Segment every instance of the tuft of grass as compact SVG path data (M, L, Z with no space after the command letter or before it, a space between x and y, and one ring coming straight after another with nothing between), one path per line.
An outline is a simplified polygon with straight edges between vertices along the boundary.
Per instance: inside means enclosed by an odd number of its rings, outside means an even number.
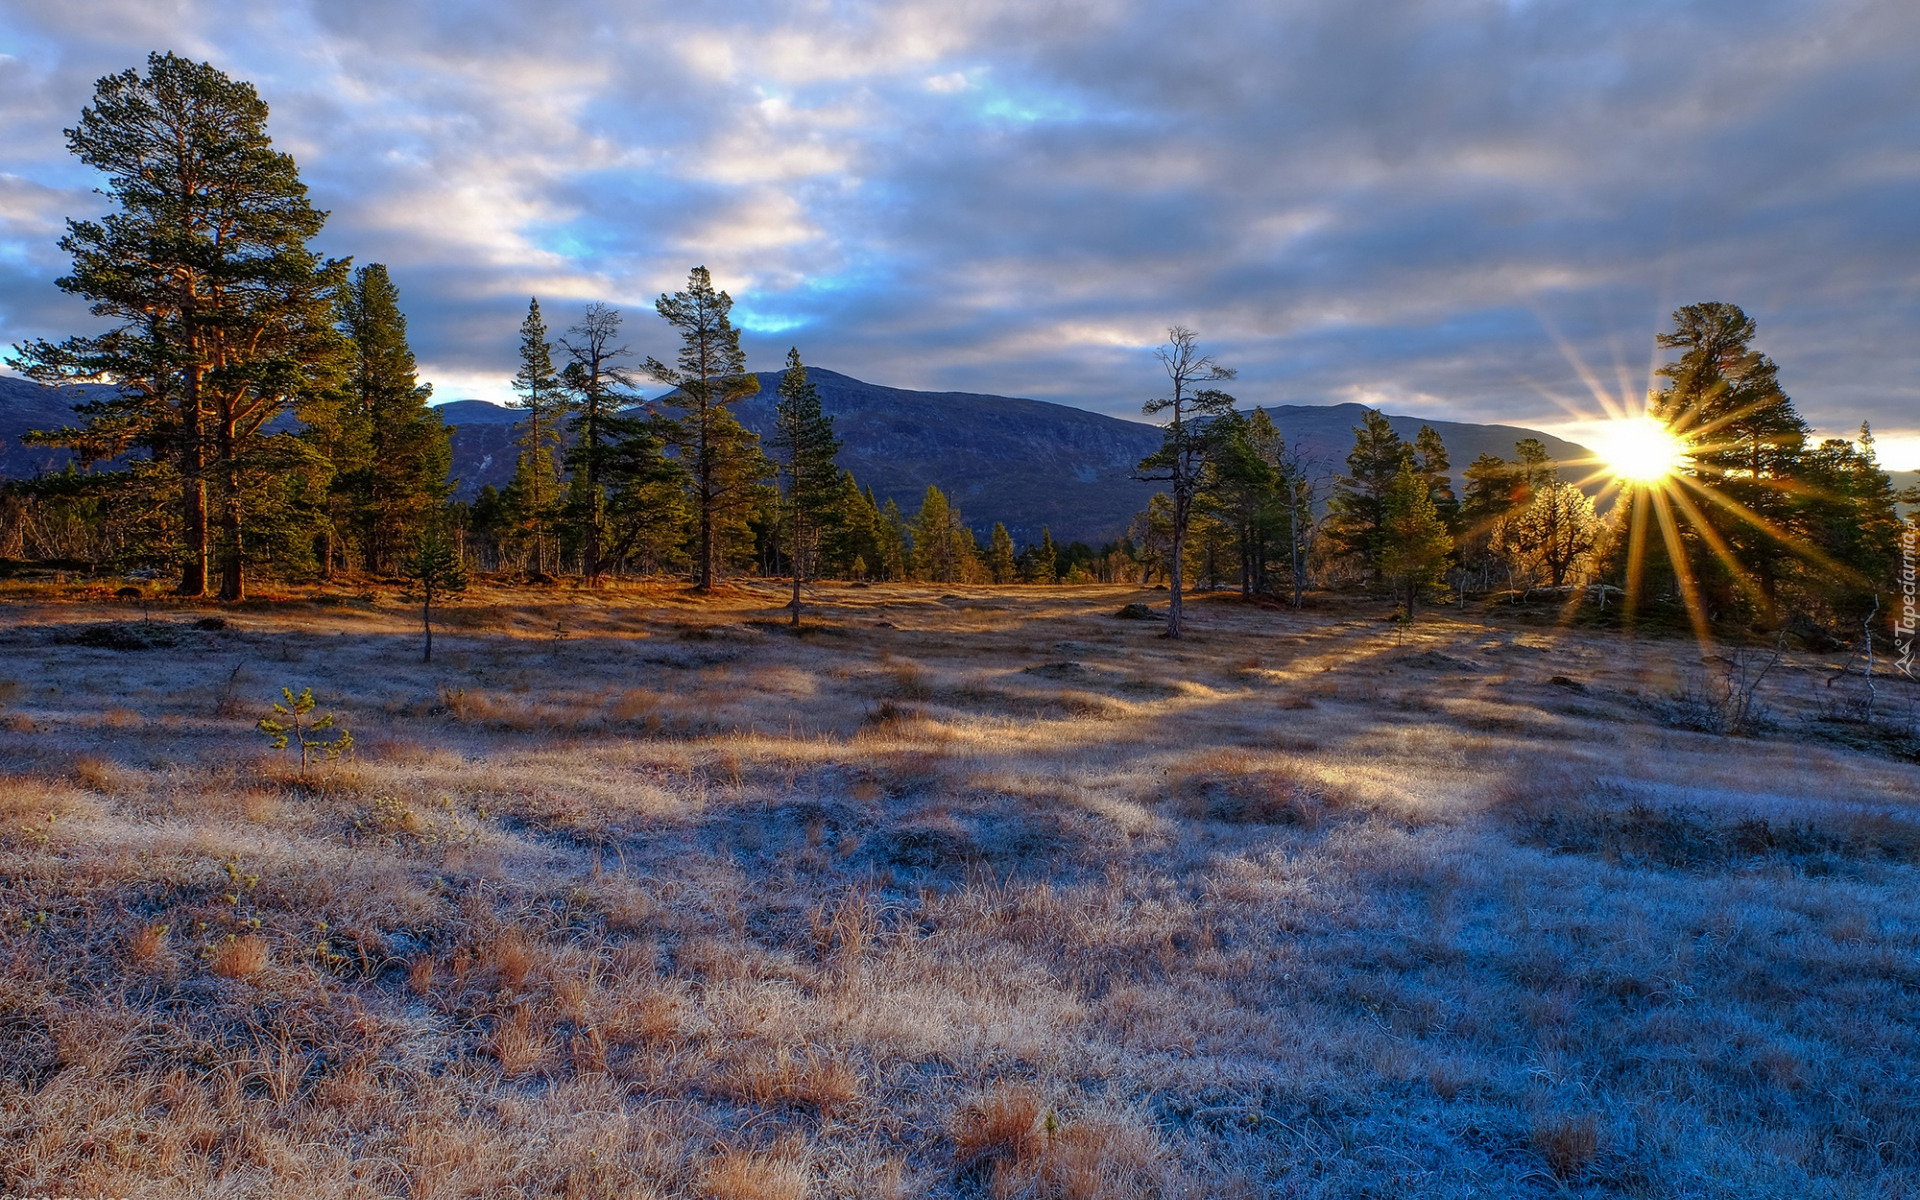
M1329 818L1357 807L1358 801L1347 789L1327 782L1314 771L1290 759L1257 758L1243 752L1230 750L1203 753L1176 772L1170 780L1170 790L1186 816L1235 824L1288 825L1316 828Z
M712 1200L805 1200L810 1188L811 1172L805 1161L791 1157L750 1150L726 1149L717 1154L707 1166L702 1179L703 1195Z
M1541 1155L1556 1178L1565 1181L1574 1179L1595 1162L1600 1150L1599 1124L1592 1113L1555 1114L1536 1122L1531 1133L1531 1143Z
M232 937L217 944L209 951L207 958L209 972L219 977L236 980L250 980L261 974L270 963L270 949L265 939L254 933L242 936Z

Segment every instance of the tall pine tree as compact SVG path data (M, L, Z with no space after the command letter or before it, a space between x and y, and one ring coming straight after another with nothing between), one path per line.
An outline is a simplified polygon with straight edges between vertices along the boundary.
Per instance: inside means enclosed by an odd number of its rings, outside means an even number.
M1673 314L1675 331L1657 336L1659 346L1680 351L1680 357L1658 371L1669 383L1652 398L1651 413L1689 441L1687 471L1717 500L1701 507L1699 521L1684 522L1690 571L1715 609L1729 610L1743 594L1765 618L1772 614L1780 581L1792 562L1791 530L1800 456L1809 430L1778 383L1776 364L1751 347L1757 324L1736 305L1714 302L1684 306Z
M279 522L289 475L305 473L309 444L272 427L276 417L333 391L343 366L341 340L332 323L334 295L346 277L347 263L319 258L308 246L327 218L310 204L292 157L273 149L266 127L268 108L251 85L177 55L154 53L143 75L135 69L103 78L66 142L81 162L105 174L114 211L99 221L70 221L60 244L74 264L57 286L92 302L92 313L116 322L106 333L19 346L12 364L42 382L111 381L117 394L79 407L85 427L42 432L37 440L68 445L92 461L142 448L160 470L129 470L122 480L155 489L177 509L182 537L179 593L204 595L217 571L222 599L244 598L250 531Z
M700 590L711 590L721 566L726 525L740 523L770 471L755 437L741 426L728 407L759 392L758 379L747 372L738 330L730 322L731 296L714 287L707 267L693 267L685 290L661 295L655 305L659 315L679 332L683 343L673 367L649 357L646 367L655 378L678 389L673 401L682 411L675 443L688 475L696 522L695 583Z
M1381 524L1375 542L1375 560L1381 575L1398 594L1408 617L1413 616L1420 593L1440 582L1454 544L1433 500L1429 481L1415 471L1411 457L1403 458L1384 499Z
M1362 424L1354 429L1355 444L1347 459L1348 472L1337 480L1330 504L1332 522L1330 532L1342 548L1361 559L1370 570L1377 570L1376 553L1386 516L1388 496L1396 486L1401 465L1411 466L1413 451L1393 429L1383 413L1369 409L1363 413Z
M839 470L834 460L841 446L833 431L833 420L824 414L819 396L796 348L791 348L777 396L774 433L769 442L776 453L782 483L792 576L792 624L797 628L801 620L801 588L824 526L831 520L840 489Z
M532 548L534 575L545 575L556 566L553 555L553 528L558 502L559 478L553 453L560 441L560 426L568 400L552 362L552 348L537 298L533 298L521 327L520 366L511 384L518 395L514 405L527 414L517 427L519 450L515 474L508 488L514 520L522 539Z
M346 525L356 543L365 571L387 572L397 569L400 557L430 521L450 490L451 431L429 404L432 386L420 383L397 293L385 265L371 264L357 271L339 299L339 323L349 345L349 363L334 461L338 470L332 491L343 504Z

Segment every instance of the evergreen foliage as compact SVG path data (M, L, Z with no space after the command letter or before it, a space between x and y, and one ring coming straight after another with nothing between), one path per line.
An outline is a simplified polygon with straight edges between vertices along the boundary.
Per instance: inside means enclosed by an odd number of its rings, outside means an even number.
M166 555L179 565L181 594L202 595L217 572L221 599L243 599L247 564L284 540L289 507L316 505L326 467L307 442L272 428L276 417L333 391L343 368L342 340L332 322L335 295L345 280L347 263L319 258L308 246L327 216L310 204L292 158L273 149L266 127L268 108L251 85L178 55L154 53L146 67L103 78L66 142L82 163L104 173L113 211L99 221L69 221L60 245L72 258L72 271L56 285L91 302L91 312L114 323L105 333L17 346L12 365L41 382L111 382L118 394L78 405L81 427L39 432L39 442L69 446L87 463L142 450L149 461L97 482L103 487L134 489L176 509L179 541ZM290 495L289 480L305 488L305 496Z
M568 359L560 377L572 415L567 425L574 438L564 457L569 473L569 494L564 509L573 545L580 557L582 573L590 584L598 581L605 568L610 548L609 488L632 479L635 454L645 457L659 449L658 433L645 418L627 412L635 400L633 370L624 364L634 353L618 341L623 318L617 308L598 302L589 304L580 322L569 329L558 343Z
M1012 538L1004 523L996 522L991 530L985 566L991 581L996 584L1016 582L1018 578L1018 566Z
M1393 483L1383 499L1381 526L1373 554L1380 573L1400 597L1406 614L1411 618L1421 593L1441 582L1454 544L1434 501L1429 481L1416 471L1411 457L1402 459Z
M1268 560L1277 553L1288 515L1284 501L1284 440L1265 410L1256 408L1246 415L1232 410L1213 422L1213 483L1201 500L1204 512L1231 533L1240 589L1244 597L1267 589Z
M779 457L779 473L784 484L785 522L789 531L788 553L792 575L792 624L797 627L801 619L801 588L822 531L839 516L836 501L843 497L840 474L834 459L841 447L830 418L824 414L818 390L811 384L797 348L790 349L775 408L776 428L770 443Z
M401 561L402 575L419 586L421 596L424 640L423 662L432 662L432 610L435 599L464 592L470 582L467 569L454 539L441 521L432 521L416 532L411 548Z
M758 380L747 372L737 329L730 324L731 296L714 288L707 267L693 267L685 290L659 297L655 309L681 335L681 349L673 366L649 357L646 366L653 377L678 389L673 401L684 413L674 430L674 444L686 472L695 518L695 583L701 590L711 589L721 568L726 543L745 532L745 517L758 500L765 480L772 472L755 436L742 427L727 406L758 393Z
M937 486L929 485L911 528L914 568L919 578L942 583L968 582L978 574L978 546L962 515Z
M560 427L568 401L552 361L552 345L537 298L531 298L528 313L521 326L520 366L511 383L517 395L515 406L527 414L517 427L518 454L515 473L504 496L518 548L531 552L531 573L542 577L556 567L553 536L559 501L559 474L553 453L560 443Z
M308 416L309 430L325 430L327 453L335 467L330 508L338 516L324 529L323 571L333 569L333 531L346 530L367 572L391 572L405 548L428 523L450 491L451 431L429 404L432 386L420 383L397 293L384 264L371 264L357 271L340 295L338 320L349 349L348 371L334 420L324 425Z

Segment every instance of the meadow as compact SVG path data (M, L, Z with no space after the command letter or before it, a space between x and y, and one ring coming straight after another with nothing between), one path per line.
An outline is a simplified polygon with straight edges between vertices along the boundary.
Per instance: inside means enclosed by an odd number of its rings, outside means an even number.
M1729 682L1757 678L1763 652L1562 626L1551 611L1438 611L1401 630L1357 602L1301 612L1199 597L1181 643L1115 610L1166 595L1117 587L822 586L804 632L786 629L779 586L475 589L446 612L431 665L421 663L418 614L395 590L314 590L224 610L12 584L0 607L0 1192L143 1197L998 1197L1768 1196L1890 1198L1920 1195L1920 685L1881 676L1871 699L1843 656L1790 651L1759 681L1744 737L1720 732ZM285 687L312 695L355 739L341 760L273 750L254 725Z

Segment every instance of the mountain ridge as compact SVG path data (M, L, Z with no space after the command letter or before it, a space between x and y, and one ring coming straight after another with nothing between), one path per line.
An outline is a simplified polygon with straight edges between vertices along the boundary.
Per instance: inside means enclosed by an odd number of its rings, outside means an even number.
M997 521L1006 523L1017 544L1037 541L1044 526L1058 543L1105 541L1120 536L1156 488L1132 478L1135 465L1161 442L1159 426L1043 400L964 392L924 392L870 383L817 366L808 371L844 444L840 462L884 504L890 498L910 515L929 484L937 485L957 502L969 525L982 535ZM514 473L516 408L462 398L435 406L452 427L456 494L469 499L484 485L504 486ZM0 376L0 477L26 477L61 470L71 456L56 447L23 447L19 436L29 429L54 427L70 420L71 396L17 377ZM1464 467L1482 452L1511 458L1516 440L1536 436L1563 463L1590 457L1584 446L1521 426L1465 422L1388 413L1394 431L1410 441L1422 425L1433 425L1447 447L1456 490ZM1285 438L1329 475L1341 469L1366 405L1348 403L1336 405L1263 405ZM743 424L765 437L771 430L779 371L756 372L762 391L735 408ZM1915 472L1892 472L1898 487L1920 481Z

